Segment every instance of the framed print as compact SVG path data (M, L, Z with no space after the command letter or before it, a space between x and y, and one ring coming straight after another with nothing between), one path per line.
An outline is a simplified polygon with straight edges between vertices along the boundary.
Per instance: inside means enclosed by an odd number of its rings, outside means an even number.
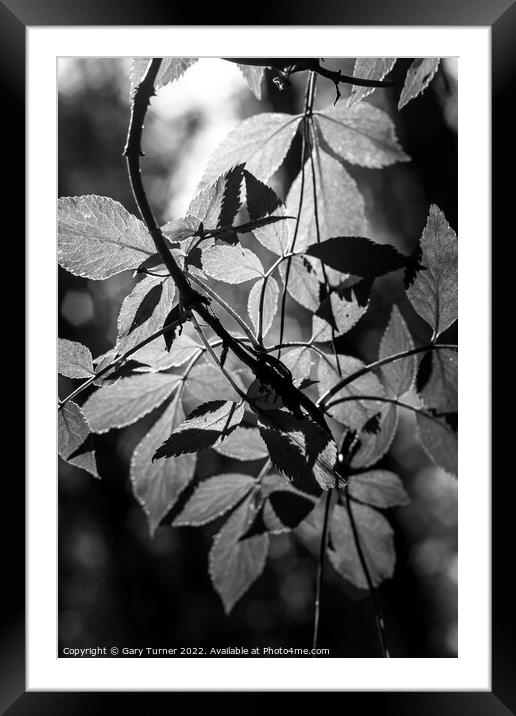
M8 485L8 504L20 507L8 529L11 610L6 621L4 706L8 713L79 712L83 697L101 708L104 692L140 692L338 691L361 704L365 699L395 713L509 713L514 706L511 610L504 601L510 539L507 487L491 466L508 442L507 422L492 432L491 333L509 298L491 296L491 245L511 204L503 174L513 125L505 101L510 94L515 14L507 2L484 9L454 3L446 14L396 3L339 12L324 6L316 19L279 9L269 25L192 25L179 12L166 15L153 3L132 13L115 4L99 10L5 2L1 5L6 106L4 136L13 156L8 215L26 217L27 373L25 539L21 482ZM26 205L22 204L21 147L26 151ZM23 605L23 543L26 547L25 629ZM26 133L22 137L24 86Z

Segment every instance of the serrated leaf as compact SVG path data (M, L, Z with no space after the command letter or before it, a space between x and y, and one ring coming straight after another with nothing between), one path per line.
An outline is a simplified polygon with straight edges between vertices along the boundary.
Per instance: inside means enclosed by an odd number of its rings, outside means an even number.
M320 304L323 279L321 264L318 260L301 255L291 256L288 277L287 289L290 296L306 309L313 312L317 310ZM284 282L287 283L287 269L285 260L280 266L280 274Z
M203 481L196 489L180 514L173 522L173 526L201 526L220 517L246 497L256 484L255 478L248 474L234 473L221 474Z
M196 464L196 456L191 454L179 456L172 460L161 461L157 463L152 462L152 456L174 428L184 420L184 414L181 402L181 397L178 392L160 417L149 431L137 445L132 455L130 469L130 477L134 494L146 513L152 535L159 524L176 502L181 493L193 478Z
M171 278L161 278L153 276L146 276L136 284L135 288L126 297L123 302L117 320L117 335L116 352L120 354L124 353L137 345L144 339L162 328L165 324L175 297L175 285Z
M203 251L202 258L203 271L212 278L228 283L235 284L254 279L264 274L263 268L259 259L251 250L235 246L217 245Z
M162 457L168 457L180 455L184 453L194 452L217 445L239 425L243 417L244 411L244 405L235 403L231 401L222 401L218 400L205 403L194 410L182 424L177 427L153 456L153 461Z
M392 309L390 318L380 343L379 358L383 359L389 356L414 349L413 340L405 321L398 307L394 305ZM398 397L410 390L414 382L417 363L414 355L388 363L381 367L382 376L386 384L390 387L394 394Z
M348 332L363 316L367 311L369 303L362 304L352 291L349 297L340 296L336 290L330 294L321 304L321 306L312 318L312 337L315 342L324 342L331 341L333 337L332 328L334 328L336 336L342 335ZM325 306L329 304L324 314L320 309ZM327 320L328 316L328 313L331 321Z
M226 457L242 461L246 461L259 460L268 457L268 450L260 435L258 428L239 426L220 444L214 448L220 454Z
M332 407L328 410L328 414L339 422L356 431L361 430L367 421L384 408L384 404L373 400L359 400L360 396L384 396L385 392L382 385L374 373L368 372L350 383L337 392L329 402L345 397L356 397L356 399L346 401ZM318 368L319 390L321 395L344 378L364 368L364 363L358 359L350 356L338 355L341 375L339 375L336 358L332 356L326 356L326 360L319 359Z
M441 467L451 475L458 476L458 471L457 433L450 426L444 417L440 418L428 417L418 412L416 417L418 436L421 444L427 454L434 463Z
M116 383L100 388L94 392L82 406L85 417L92 431L96 433L102 433L114 428L122 428L135 422L163 403L179 385L180 376L170 374L152 373L147 373L119 379Z
M245 65L246 64L237 64L238 68L244 77L249 87L256 98L256 99L261 100L262 96L261 86L264 74L265 67Z
M312 353L308 347L296 347L283 354L282 355L282 361L292 374L294 380L302 380L310 377L312 365Z
M348 235L364 235L368 233L369 227L365 215L365 207L364 200L354 180L346 171L340 162L330 156L316 147L314 151L315 175L317 191L319 225L321 238ZM312 175L310 159L305 164L305 180L302 206L294 250L300 251L312 244L317 237L315 217ZM294 181L287 196L286 211L288 216L298 216L302 181L301 171ZM288 222L293 238L295 222Z
M84 446L89 447L88 441L91 435L90 429L80 407L72 401L67 401L58 412L58 452L62 459L77 467L85 470L95 477L99 477L96 463L95 454L93 449L88 449L77 454L80 448Z
M357 58L354 67L353 76L364 79L369 79L381 81L392 70L397 58ZM356 104L374 91L375 87L367 87L353 86L348 101L348 107Z
M202 351L202 347L195 339L183 332L174 339L170 351L166 350L163 337L158 338L140 349L133 354L133 358L139 362L144 364L154 371L166 370L173 367L177 367L182 365L196 354Z
M334 488L337 478L334 469L337 453L337 448L330 434L307 416L297 417L284 410L272 409L260 412L258 419L258 427L269 452L270 458L277 469L290 478L295 487L311 494L319 494L322 489Z
M279 288L275 279L270 275L266 281L263 302L262 304L261 297L265 279L258 280L252 287L249 293L247 308L250 318L256 332L258 332L260 320L260 312L263 316L262 321L262 337L266 336L271 327L278 308Z
M222 600L225 611L228 615L234 606L261 574L264 568L268 549L269 540L266 534L254 536L244 540L240 539L252 522L255 515L254 495L250 494L240 506L236 508L215 538L209 556L209 573L214 587Z
M352 477L347 488L351 497L376 508L385 509L397 506L401 506L409 504L410 500L399 477L395 473L384 470L376 470L359 474Z
M358 437L359 444L357 448L355 445L351 463L352 468L364 468L372 466L376 463L387 453L395 437L398 425L398 405L386 404L378 411L379 417L379 423L378 430L374 432L363 430L359 432Z
M246 192L246 204L250 220L255 221L261 218L272 214L283 204L272 188L260 181L248 171L244 169L244 173Z
M196 398L203 401L214 400L238 400L239 397L235 390L221 371L219 367L212 363L204 363L196 364L189 374L186 383L186 387L190 394ZM244 387L237 373L231 376L243 391Z
M457 259L458 255L457 236L448 223L443 213L436 205L432 205L421 238L421 263L425 268L418 273L413 283L407 290L407 295L417 313L430 325L437 336L445 330L456 320L458 307L458 278Z
M315 121L324 141L336 155L353 164L369 168L379 168L410 160L398 142L393 122L387 113L366 102L362 102L353 106L347 106L343 103L328 107L320 112L314 112Z
M58 372L62 375L71 378L89 378L94 374L93 361L91 353L89 349L81 343L65 339L58 338Z
M439 66L440 58L416 58L411 64L408 70L398 104L398 110L400 110L425 90L433 78Z
M372 582L375 587L385 580L393 576L396 558L394 544L394 533L388 522L379 512L365 505L353 504L352 511L359 537L360 543ZM337 505L334 509L331 521L330 530L331 547L328 552L331 563L337 572L345 579L360 589L369 589L362 567L353 536L353 532L347 509Z
M458 408L458 355L456 351L442 350L431 351L431 371L429 379L420 393L420 395L426 407L445 413L450 413L457 412Z
M199 230L201 222L196 216L188 215L185 217L177 218L169 221L160 228L162 232L171 243L185 242L191 237L195 236ZM184 247L188 250L188 244Z
M106 197L91 195L87 196L59 198L58 203L58 256L59 264L74 275L97 280L108 278L125 270L138 267L147 257L155 255L156 251L151 237L143 223L130 213L118 202Z
M356 236L340 236L330 238L307 247L304 252L308 255L319 259L326 265L340 273L351 274L365 278L373 279L392 271L405 267L407 263L407 258L392 246L387 244L378 244L367 238Z
M205 227L212 228L231 225L241 205L241 189L243 164L236 163L211 183L203 188L191 202L187 214L198 217Z
M212 154L207 165L200 187L201 188L212 182L221 174L240 162L246 162L246 169L261 181L266 182L276 171L282 163L285 157L300 123L301 116L278 113L262 113L246 119L234 128Z
M158 89L179 79L185 72L190 67L197 62L198 57L170 57L163 58L154 83L155 88ZM130 89L131 95L144 77L152 58L148 57L132 58L130 70Z

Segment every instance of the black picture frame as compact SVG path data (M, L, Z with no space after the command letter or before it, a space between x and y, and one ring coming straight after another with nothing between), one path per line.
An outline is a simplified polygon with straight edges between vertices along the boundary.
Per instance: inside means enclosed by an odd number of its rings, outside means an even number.
M509 587L514 542L511 515L513 510L514 478L507 448L512 421L503 418L502 396L507 396L506 380L511 374L507 342L507 311L512 314L508 275L512 263L506 252L514 240L513 178L515 114L509 103L514 96L516 60L516 5L509 0L449 0L445 2L418 0L344 0L340 3L324 0L312 4L289 1L254 7L255 18L247 15L245 25L259 25L490 26L492 34L492 215L493 268L492 318L493 344L492 361L492 415L497 427L492 433L492 692L368 692L340 694L342 708L381 708L381 714L501 716L516 712L516 659L514 597ZM6 200L4 210L12 220L12 229L3 247L17 247L5 254L5 270L16 275L23 263L25 172L25 39L28 26L125 25L191 25L196 13L161 0L111 0L107 1L33 0L1 0L0 5L0 71L3 169L8 175L3 194ZM25 572L24 481L19 467L24 451L21 446L15 459L16 471L4 469L4 514L0 523L5 533L2 541L3 589L6 605L2 611L2 637L0 643L0 713L14 715L95 713L114 706L125 694L64 692L25 692ZM8 433L21 434L24 389L20 378L17 391L8 404ZM245 24L242 19L217 5L203 11L203 25ZM24 345L23 314L8 321L7 335L18 346ZM160 694L128 693L132 709L148 708ZM25 304L22 290L12 288L18 309ZM160 695L176 702L179 693ZM21 375L20 360L15 373Z

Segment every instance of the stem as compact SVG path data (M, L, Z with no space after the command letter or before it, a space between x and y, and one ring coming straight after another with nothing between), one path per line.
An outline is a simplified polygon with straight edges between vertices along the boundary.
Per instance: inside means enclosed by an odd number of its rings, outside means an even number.
M331 408L344 402L353 401L375 401L397 405L398 407L405 408L440 423L439 417L422 409L407 403L405 403L396 399L382 396L352 395L344 396L326 405L324 409L326 413Z
M329 400L344 387L351 383L363 375L384 365L406 357L431 350L449 350L458 351L458 346L450 344L429 344L418 347L401 352L376 361L365 366L356 372L351 374L340 381L329 389L321 396L317 402L318 406L325 408Z
M305 180L305 169L306 139L307 118L311 115L313 109L314 93L314 89L313 72L310 72L307 82L303 123L302 149L301 156L301 183L296 225L292 242L289 248L291 254L294 250L299 229L303 201ZM292 258L290 255L287 263L283 290L282 294L280 314L280 321L279 344L283 343L286 304L287 290ZM278 352L278 358L281 354L281 348Z
M316 583L316 590L314 610L314 621L312 647L314 651L317 647L320 616L320 608L324 570L329 531L328 529L332 490L328 490L326 496L324 517L321 538L317 572ZM315 653L311 655L315 658Z
M120 356L110 364L99 371L94 375L79 386L71 393L58 403L58 411L68 402L84 391L88 387L105 374L125 361L129 357L140 349L160 336L174 329L182 323L184 319L178 319L166 325L161 329L152 334L130 349Z
M389 658L390 654L387 645L384 620L376 593L367 564L365 559L352 509L348 488L345 486L346 505L357 551L361 565L368 587L369 592L373 605L374 613L384 659Z

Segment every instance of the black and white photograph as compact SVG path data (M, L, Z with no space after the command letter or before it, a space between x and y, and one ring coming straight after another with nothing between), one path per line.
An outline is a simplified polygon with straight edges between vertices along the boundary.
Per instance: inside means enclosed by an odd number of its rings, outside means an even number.
M58 59L59 467L59 656L425 657L457 657L457 489L458 374L457 103L460 81L457 57L255 58L158 57Z

